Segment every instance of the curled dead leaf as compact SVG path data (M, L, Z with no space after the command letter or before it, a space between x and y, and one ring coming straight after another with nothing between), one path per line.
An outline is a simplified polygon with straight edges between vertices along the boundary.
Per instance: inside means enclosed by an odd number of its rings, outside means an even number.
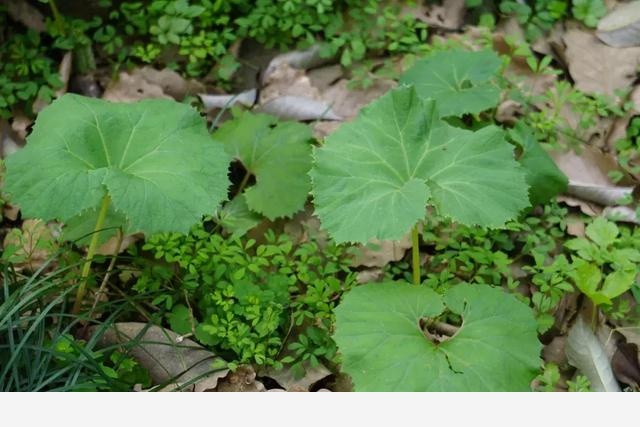
M320 52L321 50L320 45L314 45L304 50L297 50L278 55L271 60L263 75L263 81L267 81L276 70L283 64L285 64L294 69L307 69L316 67L332 61L332 58L325 58L321 57Z
M575 29L571 29L564 34L563 40L566 45L565 55L570 74L574 80L576 88L588 93L595 93L615 96L615 91L629 88L636 78L638 65L640 61L640 47L618 48L612 47L604 44L591 32Z
M632 1L628 3L618 3L613 10L599 21L596 34L599 39L608 45L614 47L628 47L640 45L640 3L636 1Z
M253 106L256 100L257 93L255 89L251 89L237 94L210 95L212 94L198 94L207 112L218 109L230 108L237 104L240 104L249 107Z
M229 369L213 366L225 366L224 361L212 353L191 340L183 337L172 331L158 326L135 322L116 323L101 335L98 345L102 347L120 345L137 360L140 365L148 370L154 385L164 385L163 391L182 390L199 392L214 390L218 385L220 379L225 377L229 373ZM91 333L97 330L93 327Z

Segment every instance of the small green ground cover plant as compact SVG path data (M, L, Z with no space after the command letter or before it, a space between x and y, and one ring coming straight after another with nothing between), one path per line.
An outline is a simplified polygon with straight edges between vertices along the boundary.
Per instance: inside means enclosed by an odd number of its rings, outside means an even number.
M266 234L263 244L249 238L226 237L206 231L203 225L198 225L187 235L175 233L150 236L143 249L167 263L146 262L133 288L138 292L158 294L153 303L169 309L168 320L172 330L185 335L195 335L196 339L224 357L232 368L246 362L259 366L281 368L285 363L298 375L302 376L306 362L313 368L321 362L335 367L338 361L336 347L331 337L334 323L333 310L342 295L355 284L355 272L350 271L348 258L344 249L334 245L325 245L321 251L316 241L310 241L296 245L284 234L276 236L271 230Z

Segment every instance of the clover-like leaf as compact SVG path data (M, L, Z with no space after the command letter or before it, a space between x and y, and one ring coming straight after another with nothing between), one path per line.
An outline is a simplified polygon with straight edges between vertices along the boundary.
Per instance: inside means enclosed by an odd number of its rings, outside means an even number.
M492 82L501 64L500 58L493 52L489 50L474 52L459 50L451 50L435 53L424 59L418 61L401 77L400 82L414 85L420 97L436 99L439 111L442 116L461 115L467 113L478 113L496 106L500 98L500 89Z
M310 191L310 181L307 174L311 166L311 131L308 126L294 122L278 122L277 118L268 115L245 113L238 118L224 123L214 135L214 139L222 142L227 152L242 163L246 170L255 176L256 184L245 190L244 194L250 209L263 215L272 220L278 217L288 217L302 209Z
M434 101L419 99L412 87L403 87L391 91L364 109L354 122L344 124L328 138L323 146L315 151L315 164L311 172L316 212L325 228L337 242L351 241L365 243L370 239L389 240L399 239L419 220L424 218L428 200L443 214L463 223L487 226L501 226L529 204L524 172L515 160L511 145L505 142L502 131L491 125L476 132L450 127L438 118Z
M113 208L127 219L127 224L122 224L127 232L140 231L147 233L170 231L185 232L206 213L211 213L225 196L229 182L227 176L229 157L220 146L211 141L204 122L198 113L189 106L166 100L146 100L131 104L118 104L67 93L40 113L26 147L7 159L6 190L19 205L26 216L66 221L88 210L96 209L105 195L110 197Z
M342 369L352 377L356 391L527 391L539 368L541 345L537 338L535 319L530 308L502 290L482 285L458 285L449 290L443 299L429 288L401 283L376 283L357 287L347 294L336 310L336 332L334 336L343 358ZM445 306L452 312L462 317L462 325L452 337L441 342L435 342L428 338L421 328L422 320L426 323L442 314Z

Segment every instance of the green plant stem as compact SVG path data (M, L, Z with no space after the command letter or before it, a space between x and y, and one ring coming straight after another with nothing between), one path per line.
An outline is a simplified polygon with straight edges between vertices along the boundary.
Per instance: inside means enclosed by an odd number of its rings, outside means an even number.
M99 233L102 229L107 215L110 202L110 197L106 194L102 200L98 216L91 240L88 249L81 275L80 282L76 295L76 299L74 305L72 313L77 314L80 310L85 293L92 260L98 247Z
M236 196L241 195L243 191L247 184L251 175L252 174L248 171L247 170L240 184L236 193Z
M49 0L48 2L57 27L60 32L60 33L64 34L65 33L64 22L57 6L55 0Z
M94 312L101 297L105 294L109 279L115 266L116 260L121 248L124 236L121 227L117 231L117 236L115 248L114 252L104 277L98 290L95 295L94 301L92 306L88 317L92 318Z
M412 259L413 281L413 285L419 285L421 281L420 263L419 244L419 232L418 227L419 223L416 223L412 230Z

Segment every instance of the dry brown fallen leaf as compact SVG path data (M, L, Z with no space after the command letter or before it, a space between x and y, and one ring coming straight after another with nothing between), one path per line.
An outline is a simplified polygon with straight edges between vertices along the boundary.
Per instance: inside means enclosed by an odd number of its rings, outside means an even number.
M302 70L314 68L332 61L332 58L323 58L320 54L321 48L319 44L311 46L307 49L288 52L275 56L270 62L263 74L262 78L264 83L270 78L272 73L276 71L282 64L287 64L290 68Z
M227 109L232 107L237 104L244 105L245 107L249 107L253 106L256 100L257 92L254 88L237 94L224 94L218 95L201 93L199 95L204 107L207 112L220 109Z
M337 82L326 89L322 94L322 98L327 102L332 105L333 110L340 116L347 120L355 118L361 109L393 88L397 86L397 82L389 79L378 79L374 81L373 85L365 89L348 89L348 80L342 79Z
M577 237L584 237L585 233L586 225L582 215L577 214L573 213L569 213L566 218L567 222L567 226L566 230L569 235Z
M133 75L141 78L145 80L150 84L154 84L161 87L164 93L179 101L183 100L187 96L194 95L203 91L204 87L201 82L191 79L185 79L175 71L167 68L160 70L147 66L133 70Z
M5 158L11 154L19 150L21 146L18 142L18 138L15 134L6 120L0 118L0 158Z
M266 390L265 386L260 382L256 380L256 373L252 367L248 365L239 366L235 371L229 373L224 377L219 380L216 388L210 391L223 392L265 392Z
M621 200L631 197L634 192L634 187L626 187L607 185L609 186L586 184L579 182L570 179L567 187L566 194L576 198L590 202L596 203L603 206L615 206L619 205Z
M192 80L186 80L174 71L168 69L158 70L146 66L129 73L125 72L121 72L118 79L109 83L103 95L104 99L121 102L132 102L143 99L150 98L158 98L182 100L185 96L202 92L203 86L199 83Z
M303 120L341 120L340 115L335 112L331 104L326 102L322 97L318 88L314 87L304 70L295 69L285 62L281 62L275 66L265 81L266 85L261 92L260 103L258 110L284 119Z
M310 388L319 381L328 377L332 373L324 365L320 364L315 367L311 367L309 363L305 362L303 366L305 370L305 375L301 378L295 378L293 371L286 368L279 370L271 368L265 371L261 376L272 378L274 380L288 392L306 392L310 391Z
M457 30L463 27L466 10L466 5L465 0L444 0L441 5L436 5L432 4L428 5L424 4L414 4L410 6L405 6L402 11L402 14L408 14L425 23L431 28L447 30Z
M183 338L175 332L154 325L150 326L144 323L132 322L116 323L100 337L98 345L103 347L121 344L127 348L128 353L138 361L140 365L148 370L154 385L166 384L162 391L170 391L180 389L186 385L185 391L209 391L216 388L220 379L226 376L230 371L225 368L212 368L214 362L222 365L224 361L192 340ZM129 347L132 340L136 341L135 345ZM96 331L94 326L92 333Z
M28 134L31 126L33 123L33 119L28 117L22 112L16 112L12 114L11 129L18 138L23 142L25 141Z
M605 350L605 347L580 315L569 331L566 349L566 353L570 364L580 370L589 380L594 391L605 392L617 392L621 391L619 386L613 374L610 361Z
M373 240L366 245L359 245L356 249L356 254L350 265L356 267L362 266L369 267L382 267L391 262L398 261L403 258L407 250L412 247L411 236L408 232L402 239L396 241L388 240L383 241Z
M107 256L113 255L115 253L118 242L117 236L113 236L108 240L96 249L96 254ZM117 252L119 254L123 252L129 248L133 244L143 239L144 235L141 233L135 233L137 234L128 235L124 236L121 242Z
M636 344L623 342L619 342L615 353L611 361L614 374L620 382L627 384L637 390L640 388L640 365L638 347Z
M560 335L561 336L554 337L549 344L545 345L543 349L543 358L546 363L553 363L561 367L565 367L568 362L566 354L566 345L567 337Z
M143 76L131 74L125 72L121 72L117 80L111 82L107 87L102 95L103 99L116 102L135 102L144 99L172 99L169 95L165 94L162 88L157 84L148 82Z
M370 269L366 269L358 272L356 278L357 283L364 284L374 282L381 282L384 278L384 271L380 268L372 268Z
M57 247L52 231L48 225L41 220L37 219L28 219L23 221L21 228L11 230L5 237L3 244L3 248L6 252L9 248L13 253L11 258L16 261L12 263L16 270L35 271L49 260Z
M640 45L640 2L634 1L630 1L632 2L619 4L604 17L599 21L596 34L599 39L605 43L613 47L628 47Z
M640 47L618 48L605 45L591 32L578 29L569 29L562 38L566 46L565 56L570 74L575 82L575 87L585 92L615 96L615 91L621 89L628 89L636 79L638 66L640 62Z
M561 152L555 151L549 153L557 165L572 183L597 189L606 188L617 188L618 186L608 177L609 172L615 171L623 173L615 159L609 154L603 152L597 148L590 146L583 146L579 154L574 151ZM586 200L572 195L561 195L557 199L571 206L579 206L582 212L590 216L595 216L600 214L602 210L598 203L594 201L596 199ZM633 180L626 174L625 178L618 184L623 185L634 185Z

